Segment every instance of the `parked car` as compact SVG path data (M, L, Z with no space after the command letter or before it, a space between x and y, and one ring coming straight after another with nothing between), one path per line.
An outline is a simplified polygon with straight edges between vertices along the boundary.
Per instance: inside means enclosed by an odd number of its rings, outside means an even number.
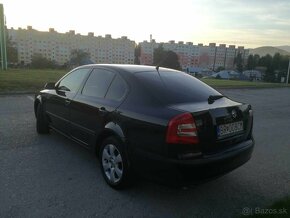
M250 159L254 145L252 133L253 121L253 113L250 105L233 101L199 80L183 72L169 69L150 66L122 65L85 65L77 68L68 73L56 83L47 83L44 89L36 95L34 105L37 133L42 134L50 133L50 128L81 144L91 150L98 156L102 173L105 180L110 186L116 189L126 187L137 173L142 176L150 175L158 177L168 181L192 181L206 178L212 178L226 173L242 165Z

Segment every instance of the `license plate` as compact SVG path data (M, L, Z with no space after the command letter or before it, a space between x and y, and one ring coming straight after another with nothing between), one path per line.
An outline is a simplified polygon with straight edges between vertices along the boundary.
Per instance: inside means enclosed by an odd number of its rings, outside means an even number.
M235 133L237 133L243 131L243 121L238 121L240 122L237 122L226 124L219 125L217 128L217 133L218 137L221 137L231 135Z

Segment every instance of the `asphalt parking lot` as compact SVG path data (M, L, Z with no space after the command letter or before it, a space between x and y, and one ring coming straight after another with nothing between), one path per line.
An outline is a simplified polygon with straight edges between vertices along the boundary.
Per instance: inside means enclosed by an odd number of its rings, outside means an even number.
M140 181L129 190L119 191L113 190L106 185L102 177L95 157L82 147L53 132L49 135L39 136L35 130L35 122L32 97L28 95L8 96L0 96L0 217L159 217L225 217L242 216L246 208L264 208L272 202L290 194L290 88L278 88L276 89L248 89L220 90L226 95L236 100L251 103L254 109L254 133L256 144L252 159L240 168L216 180L190 188L172 188L145 181Z

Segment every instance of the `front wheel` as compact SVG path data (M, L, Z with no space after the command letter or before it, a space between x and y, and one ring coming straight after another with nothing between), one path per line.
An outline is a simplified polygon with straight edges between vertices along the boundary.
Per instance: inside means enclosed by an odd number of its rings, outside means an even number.
M128 158L125 151L124 145L118 140L114 137L109 137L103 141L100 151L100 164L102 173L105 180L110 186L116 189L121 189L127 187L130 183L131 180L130 175L130 171L129 167Z

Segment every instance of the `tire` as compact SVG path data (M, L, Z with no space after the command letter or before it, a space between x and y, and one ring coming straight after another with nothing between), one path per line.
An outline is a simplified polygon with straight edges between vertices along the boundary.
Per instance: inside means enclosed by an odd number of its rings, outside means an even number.
M103 142L100 149L99 158L102 174L105 180L108 185L115 189L122 189L128 187L132 183L131 175L127 153L125 152L125 148L123 144L118 140L114 137L107 137Z
M36 120L36 127L37 133L42 134L48 134L49 132L49 126L46 118L43 111L42 107L43 106L39 103L37 107Z

